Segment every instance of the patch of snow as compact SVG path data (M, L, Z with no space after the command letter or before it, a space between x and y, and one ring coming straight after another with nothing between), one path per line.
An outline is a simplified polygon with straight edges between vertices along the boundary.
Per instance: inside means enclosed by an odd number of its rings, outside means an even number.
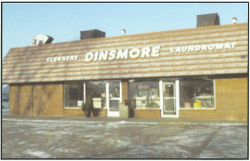
M25 152L28 154L41 158L48 158L51 156L43 151L33 151L29 149Z
M107 124L108 128L111 128L109 127L114 128L118 128L120 126L116 123L112 122Z
M55 152L70 153L74 153L76 151L73 149L62 148L59 148L55 149Z
M25 144L27 143L25 142L19 142L20 145Z
M120 147L125 147L131 145L131 141L129 140L117 140L117 144L116 145Z

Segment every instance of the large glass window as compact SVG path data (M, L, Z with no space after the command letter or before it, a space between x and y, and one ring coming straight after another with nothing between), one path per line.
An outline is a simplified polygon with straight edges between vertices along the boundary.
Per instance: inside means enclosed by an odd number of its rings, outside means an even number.
M106 102L106 81L89 81L91 82L86 82L86 95L91 94L93 102L94 109L95 108L102 108L107 107ZM88 99L88 96L86 96L86 99Z
M214 84L212 79L190 79L186 80L181 80L180 83L180 107L183 108L214 108Z
M81 108L83 100L83 83L79 83L75 82L76 83L70 83L64 84L64 107L67 108Z
M159 85L159 81L150 80L146 81L139 81L133 80L129 82L129 98L132 104L133 107L139 109L154 108L160 108L160 104Z

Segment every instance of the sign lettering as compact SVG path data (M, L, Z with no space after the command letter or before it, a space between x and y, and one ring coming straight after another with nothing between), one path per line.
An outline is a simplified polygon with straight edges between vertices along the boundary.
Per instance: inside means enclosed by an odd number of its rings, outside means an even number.
M151 47L144 47L140 49L139 48L112 50L108 51L103 51L92 53L94 52L87 52L85 55L84 61L86 62L93 61L100 61L104 60L104 61L108 60L123 59L127 59L129 58L134 59L140 57L144 58L145 57L158 57L160 52L161 46L155 46ZM217 50L234 49L236 44L236 42L227 42L227 43L208 44L208 45L204 44L198 45L180 46L176 47L170 47L170 53L192 52ZM71 56L51 57L47 57L47 62L52 62L69 61L73 61L78 60L78 55L73 55Z
M196 45L184 46L180 46L173 48L175 47L170 47L170 53L178 53L183 52L198 51L215 50L231 49L235 48L235 46L236 42L230 42L225 43L211 44L206 45L202 44L204 45Z
M138 57L157 57L159 56L160 48L162 47L158 46L153 46L152 48L148 47L145 47L141 49L137 48L134 48L130 50L128 50L130 49L120 50L102 51L93 53L94 52L87 52L84 59L86 62L91 61L111 60L118 59L128 59L129 57L133 59L137 58Z
M54 62L67 61L78 60L78 55L73 55L71 56L54 57L49 57L47 58L47 62Z

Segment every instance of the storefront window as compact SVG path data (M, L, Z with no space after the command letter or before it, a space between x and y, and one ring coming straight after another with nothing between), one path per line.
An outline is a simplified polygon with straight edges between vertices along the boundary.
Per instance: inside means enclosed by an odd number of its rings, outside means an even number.
M129 98L131 103L132 101L132 106L135 106L133 107L139 109L156 108L160 108L160 104L159 85L159 81L135 81L137 80L129 82Z
M195 79L189 80L191 79L187 80L184 80L180 81L180 107L183 108L214 108L214 87L213 80L203 79Z
M106 81L91 81L86 83L86 95L91 94L94 108L102 108L106 107ZM86 99L90 97L86 96Z
M67 108L81 108L83 100L83 83L66 83L68 84L64 84L64 107Z

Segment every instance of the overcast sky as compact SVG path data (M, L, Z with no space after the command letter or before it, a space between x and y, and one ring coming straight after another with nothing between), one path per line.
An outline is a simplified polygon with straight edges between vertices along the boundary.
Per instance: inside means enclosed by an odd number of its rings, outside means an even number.
M248 22L248 3L2 3L2 58L6 55L10 48L16 47L27 46L31 46L31 41L36 35L43 34L51 36L55 39L52 43L79 40L80 38L80 31L95 29L98 29L106 32L106 37L117 36L121 35L121 29L126 29L126 35L141 33L189 28L196 28L196 16L201 14L218 13L220 17L220 24L223 25L232 23L232 17L237 17L237 23Z

